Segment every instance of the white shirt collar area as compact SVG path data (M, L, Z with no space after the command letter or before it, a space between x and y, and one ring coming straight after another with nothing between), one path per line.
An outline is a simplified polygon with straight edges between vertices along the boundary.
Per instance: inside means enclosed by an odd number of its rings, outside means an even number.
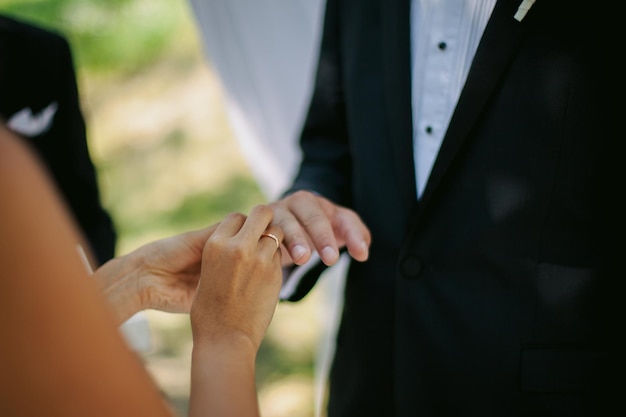
M415 170L418 199L423 192L469 70L475 51L497 0L411 0L411 54L413 134Z

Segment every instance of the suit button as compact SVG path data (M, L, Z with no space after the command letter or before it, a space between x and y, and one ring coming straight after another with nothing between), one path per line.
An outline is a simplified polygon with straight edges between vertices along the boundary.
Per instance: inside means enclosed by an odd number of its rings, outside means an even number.
M401 267L402 271L407 278L414 278L418 276L422 268L422 264L418 258L414 257L409 257L402 261Z

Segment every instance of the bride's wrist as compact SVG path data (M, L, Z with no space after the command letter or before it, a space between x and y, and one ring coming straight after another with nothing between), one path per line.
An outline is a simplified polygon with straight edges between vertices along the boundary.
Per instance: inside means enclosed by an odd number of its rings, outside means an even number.
M109 261L104 264L94 272L94 276L99 284L104 295L109 302L118 318L120 324L128 319L136 313L147 308L143 305L144 298L141 293L142 287L140 280L141 275L142 263L141 257L136 254L132 253L124 256L117 257Z

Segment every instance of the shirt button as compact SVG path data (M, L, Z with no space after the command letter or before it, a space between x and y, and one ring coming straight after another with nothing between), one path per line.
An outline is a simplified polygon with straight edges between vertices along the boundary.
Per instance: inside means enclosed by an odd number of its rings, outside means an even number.
M408 278L416 278L420 273L422 268L422 264L418 258L414 257L409 257L403 260L401 265L401 269L404 275Z
M448 47L447 46L446 42L442 42L444 41L440 42L439 42L437 46L438 46L439 49L443 51L444 50Z
M427 134L431 134L433 131L433 130L432 126L427 126L425 127L425 131Z

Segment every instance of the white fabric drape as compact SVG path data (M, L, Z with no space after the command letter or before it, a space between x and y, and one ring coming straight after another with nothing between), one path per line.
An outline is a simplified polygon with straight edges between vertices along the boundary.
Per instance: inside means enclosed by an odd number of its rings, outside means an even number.
M287 186L295 173L300 158L297 140L304 118L313 82L324 4L321 0L189 0L201 34L206 56L222 83L230 122L243 153L264 194L274 200Z

